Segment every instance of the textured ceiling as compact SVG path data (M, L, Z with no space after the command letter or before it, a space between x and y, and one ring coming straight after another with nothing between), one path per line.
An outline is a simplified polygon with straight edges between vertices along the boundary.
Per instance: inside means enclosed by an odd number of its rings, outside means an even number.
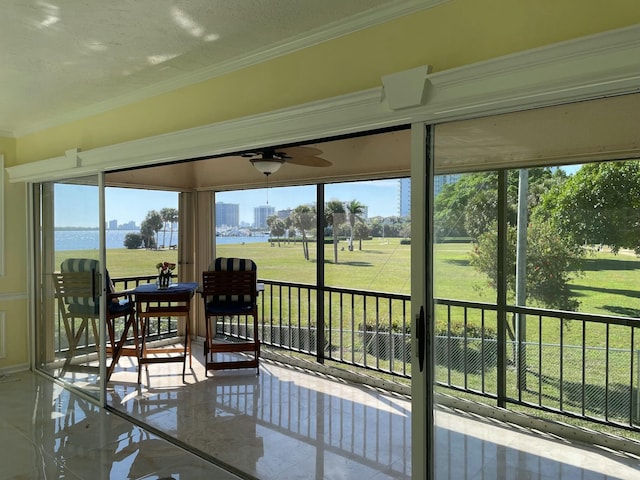
M282 54L424 8L434 2L426 0L88 0L3 0L0 6L0 134L17 135L50 126L178 87Z

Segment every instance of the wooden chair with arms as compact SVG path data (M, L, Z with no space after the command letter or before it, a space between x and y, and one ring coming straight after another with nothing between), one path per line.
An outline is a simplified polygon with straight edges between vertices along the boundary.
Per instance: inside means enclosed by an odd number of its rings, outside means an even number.
M259 374L259 363L260 343L258 337L257 295L257 268L255 262L249 259L229 258L220 257L210 266L209 271L203 272L202 281L202 296L204 300L206 337L204 346L205 360L205 370L215 370L245 368L255 368ZM249 331L245 338L239 341L219 342L214 342L216 331L216 320L227 316L247 316L252 318L253 330L253 338L249 337ZM238 353L253 354L249 358L242 360L215 361L217 353Z
M92 259L80 259L72 258L62 262L60 272L53 274L59 313L62 317L69 346L60 376L71 370L97 372L97 367L82 365L72 365L83 335L91 329L96 351L99 351L99 294L100 290L99 261ZM106 314L106 320L109 342L106 347L107 353L113 360L107 365L107 381L108 381L121 355L137 356L138 340L134 306L129 294L125 292L118 293L114 291L111 281L107 278L109 287L108 298L109 302ZM135 347L124 347L130 326L133 326ZM120 338L116 340L115 320L124 317L124 325ZM118 301L123 296L128 299L124 301Z

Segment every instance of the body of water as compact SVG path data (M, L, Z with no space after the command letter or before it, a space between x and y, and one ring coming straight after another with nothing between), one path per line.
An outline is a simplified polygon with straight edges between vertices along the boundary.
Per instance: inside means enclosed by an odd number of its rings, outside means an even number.
M87 250L98 249L99 243L99 232L96 230L55 230L55 248L57 251L80 250ZM139 230L106 230L106 248L111 249L124 248L124 240L127 233L139 233ZM269 236L237 237L222 237L218 236L215 241L219 244L234 244L264 242L268 241ZM177 244L178 235L174 230L171 244ZM166 244L168 247L170 235L167 231L166 240ZM162 244L163 235L161 231L159 235L160 244Z

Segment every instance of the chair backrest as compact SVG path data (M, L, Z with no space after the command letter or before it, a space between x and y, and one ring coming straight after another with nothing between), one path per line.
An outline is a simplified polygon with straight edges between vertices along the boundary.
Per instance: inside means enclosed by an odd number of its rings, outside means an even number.
M98 283L99 275L99 260L91 259L70 258L63 261L60 269L61 273L56 276L56 287L58 294L62 294L64 303L68 305L74 305L97 311L100 293L100 287Z
M209 271L203 272L203 294L208 301L221 302L238 302L255 304L257 296L257 266L251 259L231 258L218 257L209 267Z
M246 271L250 270L257 271L257 267L254 261L250 259L241 258L225 257L218 257L209 267L209 271Z

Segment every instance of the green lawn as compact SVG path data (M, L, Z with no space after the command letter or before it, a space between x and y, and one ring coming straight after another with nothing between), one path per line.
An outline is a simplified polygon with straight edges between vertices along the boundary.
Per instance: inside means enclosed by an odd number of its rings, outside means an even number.
M354 251L338 250L338 264L333 263L333 245L325 245L325 275L326 283L332 286L410 294L410 245L400 245L400 239L375 239L363 242L363 250L358 250L357 242ZM315 243L310 244L310 260L304 260L301 243L284 243L271 247L267 241L256 243L217 245L217 256L252 258L258 264L258 277L265 279L312 284L316 283L316 266ZM152 275L156 273L155 264L162 261L177 262L178 254L176 250L130 250L124 249L111 249L107 251L107 266L112 277L122 277L140 275ZM94 249L90 251L63 251L56 254L55 264L59 266L63 259L71 257L97 258L97 253ZM339 249L346 247L346 242L340 242Z
M325 281L327 285L358 289L410 294L410 245L400 245L399 239L374 239L362 242L362 250L358 250L357 241L354 251L338 250L338 264L333 263L333 245L325 245ZM580 311L589 313L640 317L640 260L633 255L598 252L586 258L584 263L585 275L572 281L572 289L581 303ZM271 246L267 241L256 243L221 245L217 247L217 256L236 256L254 259L258 265L258 277L265 279L314 284L316 280L315 244L310 244L311 259L307 261L303 257L301 243ZM435 249L435 260L434 289L436 297L495 303L495 293L488 285L487 280L469 265L469 244L436 244ZM111 249L107 251L107 263L110 274L114 277L156 274L155 264L161 261L177 262L177 250L145 250ZM56 265L60 264L62 259L72 256L96 257L96 251L76 251L72 252L59 252L56 257ZM345 247L346 243L341 241L339 248Z

